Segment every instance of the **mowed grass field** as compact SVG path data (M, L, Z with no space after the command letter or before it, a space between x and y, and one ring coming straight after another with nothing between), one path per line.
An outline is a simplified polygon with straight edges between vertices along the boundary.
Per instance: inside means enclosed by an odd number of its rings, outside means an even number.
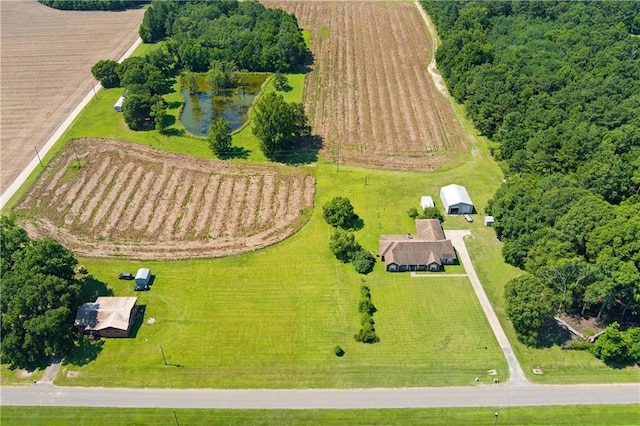
M409 274L385 274L380 265L367 277L356 274L352 266L339 263L327 247L331 229L322 219L320 206L336 195L348 195L366 225L356 236L364 247L375 252L379 233L412 231L413 223L404 212L420 200L411 195L437 183L426 175L399 173L390 179L386 173L355 169L336 171L332 164L319 164L310 168L318 180L316 207L308 224L294 236L272 247L249 254L222 259L178 262L133 262L110 260L80 259L93 276L113 289L116 295L139 296L139 304L145 305L145 319L154 318L154 324L143 323L134 339L107 339L96 360L83 366L64 365L56 383L64 385L163 387L329 387L458 385L471 384L477 375L489 381L487 370L495 369L506 379L506 365L466 277L442 277L412 278ZM381 342L373 345L358 344L352 339L359 326L358 299L362 278L371 289L373 302L379 310L374 317ZM152 291L134 294L130 283L116 280L118 272L133 271L142 265L150 267L156 278ZM408 190L390 203L384 201L396 191L399 184ZM334 345L340 345L347 351L343 358L333 355ZM164 366L159 349L162 344L168 362L179 366Z
M4 423L14 425L36 425L95 424L97 418L104 424L150 425L197 424L218 425L329 425L360 425L364 424L407 425L494 424L496 408L448 408L426 409L374 409L352 410L241 410L163 409L95 408L73 407L25 407L3 406L0 420ZM640 415L640 405L596 405L586 406L508 407L499 409L497 423L501 425L530 425L534 424L555 425L580 424L597 425L635 425Z

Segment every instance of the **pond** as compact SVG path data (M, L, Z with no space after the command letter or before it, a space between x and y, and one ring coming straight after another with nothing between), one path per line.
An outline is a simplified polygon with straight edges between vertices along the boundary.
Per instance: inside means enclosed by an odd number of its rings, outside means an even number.
M248 112L254 99L259 93L262 85L267 78L268 74L244 74L237 88L220 90L218 95L212 96L207 93L199 92L191 96L187 88L182 88L182 94L185 104L180 117L181 122L187 131L198 136L207 136L211 122L221 117L230 122L231 131L238 130L248 119Z

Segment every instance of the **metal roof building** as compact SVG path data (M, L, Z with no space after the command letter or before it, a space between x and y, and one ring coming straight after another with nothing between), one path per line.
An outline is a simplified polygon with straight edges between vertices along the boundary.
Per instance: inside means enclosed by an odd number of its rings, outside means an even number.
M457 184L452 184L441 188L440 195L444 208L446 214L456 215L459 214L470 214L474 212L474 206L465 187Z

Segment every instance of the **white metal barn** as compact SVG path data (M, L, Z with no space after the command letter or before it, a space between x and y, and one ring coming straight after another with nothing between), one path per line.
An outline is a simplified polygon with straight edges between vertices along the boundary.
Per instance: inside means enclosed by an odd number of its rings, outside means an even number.
M452 184L441 188L440 195L444 208L446 214L456 215L461 214L470 214L474 212L474 206L465 187L457 184Z
M426 208L431 208L435 207L435 205L432 197L430 196L422 196L421 199L421 206L423 210Z

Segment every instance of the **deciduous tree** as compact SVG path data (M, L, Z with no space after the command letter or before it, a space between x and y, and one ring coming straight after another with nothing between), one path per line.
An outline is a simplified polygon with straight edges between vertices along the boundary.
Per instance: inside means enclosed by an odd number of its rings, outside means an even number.
M219 157L223 156L226 153L228 153L232 143L232 137L229 122L221 117L211 123L208 136L209 145L212 151Z
M255 106L253 120L254 126L252 130L254 135L259 139L261 149L267 158L274 160L279 159L284 152L291 149L304 137L310 135L310 129L303 105L296 103L289 104L285 102L283 96L274 92L270 92L262 96Z

